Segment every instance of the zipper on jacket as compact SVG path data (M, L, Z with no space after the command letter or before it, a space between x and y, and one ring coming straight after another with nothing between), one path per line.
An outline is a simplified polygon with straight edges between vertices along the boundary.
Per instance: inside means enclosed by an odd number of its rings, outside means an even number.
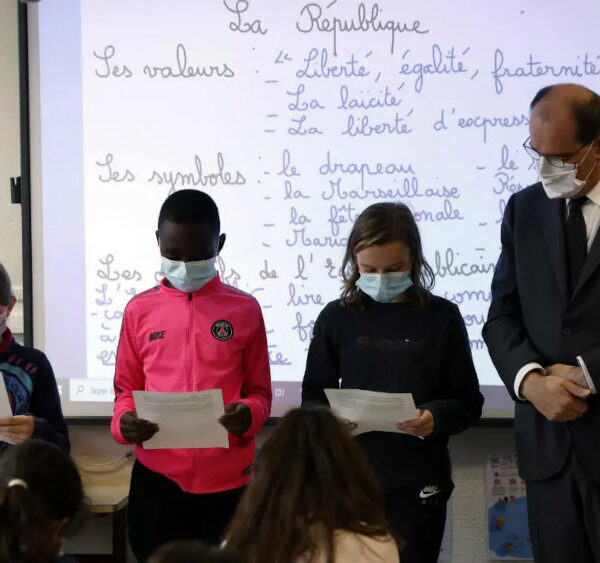
M187 341L187 381L188 391L193 391L192 384L192 365L193 357L192 353L193 345L193 293L188 293L188 328ZM192 463L193 467L197 467L199 460L199 454L197 450L192 450Z

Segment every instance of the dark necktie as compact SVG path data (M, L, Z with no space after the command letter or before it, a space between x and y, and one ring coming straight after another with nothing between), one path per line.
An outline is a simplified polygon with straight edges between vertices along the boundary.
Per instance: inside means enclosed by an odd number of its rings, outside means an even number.
M581 197L570 201L568 205L568 215L565 226L566 234L566 242L568 262L569 286L569 291L571 295L576 288L587 254L587 240L586 227L582 212L582 207L587 201L587 197Z

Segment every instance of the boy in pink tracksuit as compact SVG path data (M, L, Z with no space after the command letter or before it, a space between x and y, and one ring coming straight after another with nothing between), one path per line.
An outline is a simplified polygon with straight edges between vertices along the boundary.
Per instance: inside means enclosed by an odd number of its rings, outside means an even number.
M218 542L252 473L255 437L270 414L271 388L266 335L260 307L253 297L221 283L213 263L224 245L225 235L221 234L217 207L208 194L195 190L182 190L169 196L160 210L157 237L162 258L161 271L165 276L160 285L137 296L126 306L118 349L115 374L115 403L111 429L117 442L137 445L129 498L130 542L139 561L145 561L157 547L173 539L197 538L209 543ZM170 392L199 391L221 388L226 408L220 422L229 431L229 448L144 450L141 444L160 430L155 424L137 418L132 390Z

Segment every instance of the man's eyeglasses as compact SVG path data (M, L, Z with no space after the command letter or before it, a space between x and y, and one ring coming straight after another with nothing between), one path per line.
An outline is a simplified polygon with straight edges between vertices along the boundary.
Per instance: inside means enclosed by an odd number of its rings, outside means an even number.
M582 145L572 154L565 156L543 155L531 146L529 136L523 144L523 147L528 155L533 159L537 161L543 156L544 156L547 162L553 166L559 168L565 168L575 170L578 164L569 162L572 158L586 146L590 143L589 142Z

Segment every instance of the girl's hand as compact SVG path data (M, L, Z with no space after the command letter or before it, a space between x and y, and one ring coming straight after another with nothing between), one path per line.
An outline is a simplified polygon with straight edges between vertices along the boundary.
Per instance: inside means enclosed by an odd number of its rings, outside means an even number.
M398 429L414 436L423 438L432 435L434 428L434 419L433 415L429 410L417 409L418 418L400 423L396 424Z
M350 433L356 429L357 428L357 424L347 419L342 419L341 421L347 429L349 433Z
M22 443L32 438L35 430L35 419L31 416L23 415L19 415L3 419L0 419L0 438L4 438L8 442L14 444Z

